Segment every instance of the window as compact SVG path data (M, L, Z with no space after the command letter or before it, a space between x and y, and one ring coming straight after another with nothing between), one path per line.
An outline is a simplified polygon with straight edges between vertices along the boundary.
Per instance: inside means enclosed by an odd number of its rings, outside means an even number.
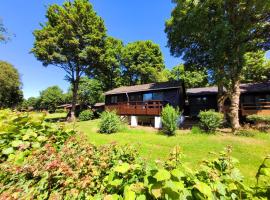
M196 104L206 104L207 102L207 97L197 97L196 100Z
M112 96L111 99L111 103L113 104L117 103L117 96Z
M153 100L153 94L151 93L145 93L147 94L143 94L143 101L146 101Z
M163 92L155 92L157 93L153 93L153 98L151 99L155 100L159 100L162 101L163 99Z

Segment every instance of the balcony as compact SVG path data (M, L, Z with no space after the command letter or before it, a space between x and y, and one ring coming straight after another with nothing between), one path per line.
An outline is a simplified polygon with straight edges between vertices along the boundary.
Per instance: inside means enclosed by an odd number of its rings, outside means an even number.
M270 115L270 102L259 102L255 104L241 104L241 110L242 116L253 115L251 114L264 115Z
M139 102L135 101L137 102L120 102L116 104L110 105L106 105L105 108L107 110L111 110L109 111L115 110L118 115L137 115L156 116L160 116L161 114L162 109L165 104L161 101L149 101Z

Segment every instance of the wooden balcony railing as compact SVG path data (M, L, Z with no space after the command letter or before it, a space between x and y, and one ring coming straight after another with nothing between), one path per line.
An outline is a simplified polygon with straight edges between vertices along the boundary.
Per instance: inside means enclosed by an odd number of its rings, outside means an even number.
M265 115L270 115L270 102L259 102L255 104L241 104L241 112L243 116L252 115L252 114Z
M163 102L161 101L147 101L143 102L123 102L111 105L106 105L105 108L107 110L114 110L116 111L118 115L144 115L157 116L161 115L161 113L163 106Z

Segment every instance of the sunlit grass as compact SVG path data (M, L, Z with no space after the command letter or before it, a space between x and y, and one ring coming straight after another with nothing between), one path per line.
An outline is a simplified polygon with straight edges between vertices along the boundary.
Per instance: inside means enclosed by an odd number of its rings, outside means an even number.
M98 145L114 142L124 145L135 145L142 157L151 163L159 159L163 160L167 158L170 152L174 146L179 145L182 149L184 156L183 161L190 167L195 169L199 167L200 163L203 159L210 159L218 156L208 152L213 152L217 153L224 150L229 144L233 150L233 156L239 160L239 168L245 177L248 183L254 183L257 170L260 164L266 155L270 154L270 134L260 134L253 137L242 137L229 134L218 134L214 135L198 134L192 134L188 131L183 131L179 130L175 136L168 137L153 129L149 128L132 128L126 127L121 132L109 135L98 133L98 126L99 120L91 120L93 121L79 122L76 123L76 130L86 133L91 143Z

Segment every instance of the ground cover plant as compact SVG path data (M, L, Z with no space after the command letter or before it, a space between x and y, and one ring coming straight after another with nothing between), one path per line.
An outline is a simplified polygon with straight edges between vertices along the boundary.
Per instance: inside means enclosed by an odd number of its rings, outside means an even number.
M45 121L45 113L31 113L13 112L10 110L1 110L0 113L0 163L8 159L12 159L22 163L24 158L28 155L32 149L36 149L41 147L45 145L48 140L54 141L54 145L58 148L62 145L67 138L75 132L71 130L66 130L63 126L59 126L56 124L50 124Z
M258 129L262 131L268 131L270 128L270 116L264 115L266 116L262 115L258 115L254 114L254 115L247 116L247 120L253 123L254 124L256 129Z

